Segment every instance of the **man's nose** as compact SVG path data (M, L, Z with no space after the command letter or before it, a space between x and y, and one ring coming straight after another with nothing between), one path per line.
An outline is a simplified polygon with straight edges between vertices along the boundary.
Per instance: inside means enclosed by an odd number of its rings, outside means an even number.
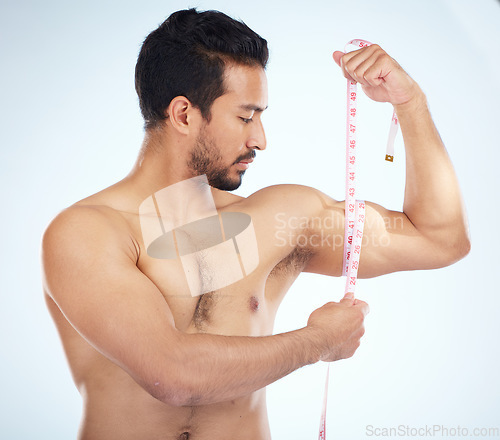
M265 150L267 144L265 132L263 125L260 121L258 122L254 123L254 129L251 134L247 142L247 147L260 150Z

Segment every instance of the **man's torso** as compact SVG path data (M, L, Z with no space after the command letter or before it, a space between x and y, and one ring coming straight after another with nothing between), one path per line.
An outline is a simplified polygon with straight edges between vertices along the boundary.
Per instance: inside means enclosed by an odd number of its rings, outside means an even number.
M124 240L128 240L137 257L137 266L158 288L172 312L178 330L188 333L206 333L235 336L260 336L271 335L278 306L292 283L307 264L311 252L278 238L269 208L253 201L226 194L217 205L218 212L243 212L251 217L255 231L259 256L257 268L238 281L214 291L195 296L190 294L185 271L179 259L159 259L150 257L143 241L138 210L127 209L125 189L118 185L81 201L75 206L90 206L103 212L124 231ZM195 407L174 407L158 401L141 388L126 372L102 355L84 340L71 326L51 299L47 296L48 305L61 336L75 382L84 400L84 414L80 435L82 439L188 439L270 439L265 400L265 388L228 402Z

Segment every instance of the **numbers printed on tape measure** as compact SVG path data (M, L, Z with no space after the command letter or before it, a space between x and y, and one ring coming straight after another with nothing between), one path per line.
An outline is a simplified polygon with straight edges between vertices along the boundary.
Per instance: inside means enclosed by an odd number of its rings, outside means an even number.
M355 171L356 159L356 120L357 83L348 79L347 84L347 111L346 140L346 186L344 246L342 275L346 275L346 283L345 292L354 292L356 286L365 217L365 202L355 200L355 181L356 175ZM326 440L326 414L328 390L329 370L330 363L328 365L321 419L320 424L319 440ZM394 138L397 132L397 118L394 112L391 124L386 159L392 161L393 157ZM362 40L352 40L345 46L355 45L361 48L368 46L372 43Z

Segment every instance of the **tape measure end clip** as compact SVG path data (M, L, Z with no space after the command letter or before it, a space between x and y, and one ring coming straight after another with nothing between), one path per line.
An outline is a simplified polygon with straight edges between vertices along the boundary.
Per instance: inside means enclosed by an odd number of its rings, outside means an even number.
M391 162L393 162L394 157L392 155L388 155L388 153L385 157L385 160Z

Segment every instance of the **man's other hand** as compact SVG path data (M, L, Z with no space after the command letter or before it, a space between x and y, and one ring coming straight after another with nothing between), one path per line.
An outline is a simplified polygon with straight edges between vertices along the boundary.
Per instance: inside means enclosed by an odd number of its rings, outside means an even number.
M360 345L360 339L364 333L364 318L369 312L369 307L366 302L356 299L352 293L347 293L340 302L330 302L312 312L308 321L307 327L316 332L318 338L320 350L320 356L319 360L330 362L351 357Z

